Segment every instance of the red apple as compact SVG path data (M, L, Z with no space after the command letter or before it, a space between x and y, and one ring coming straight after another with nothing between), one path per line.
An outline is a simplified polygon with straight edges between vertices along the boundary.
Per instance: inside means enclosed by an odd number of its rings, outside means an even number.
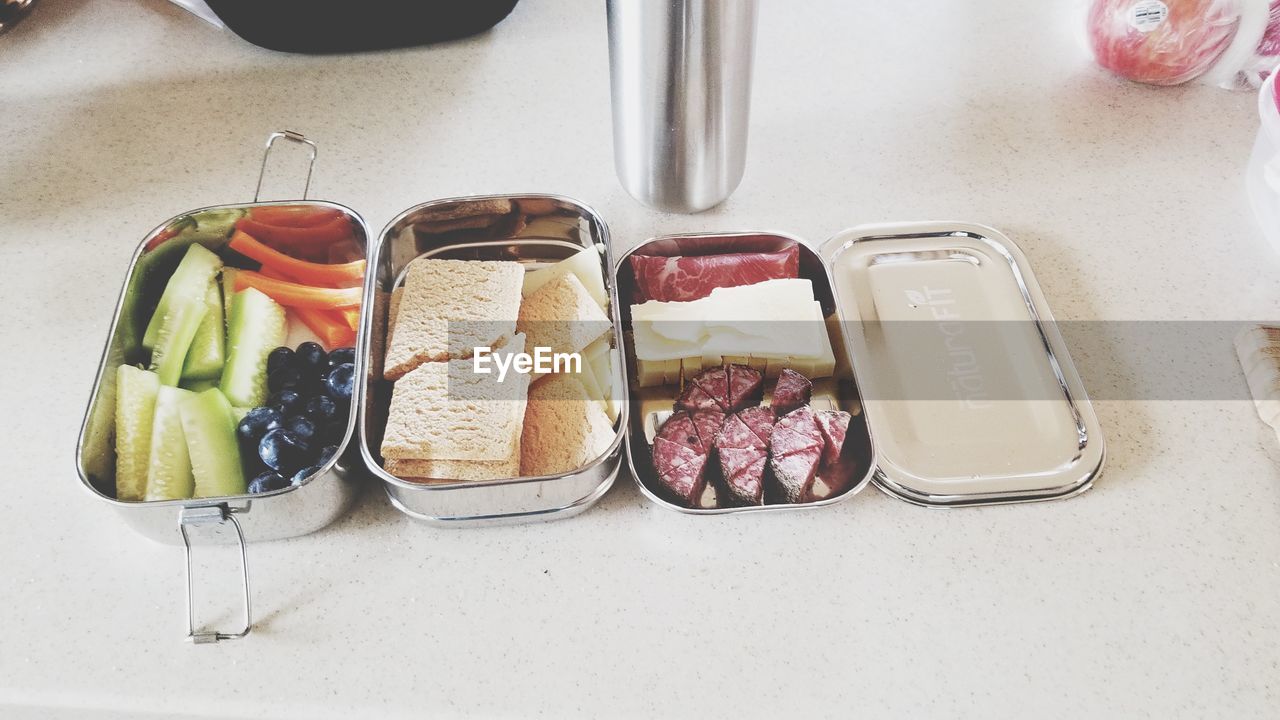
M1239 24L1240 12L1236 0L1094 0L1088 18L1089 40L1097 62L1103 67L1122 77L1139 82L1160 85L1176 85L1198 77L1209 69L1231 42Z

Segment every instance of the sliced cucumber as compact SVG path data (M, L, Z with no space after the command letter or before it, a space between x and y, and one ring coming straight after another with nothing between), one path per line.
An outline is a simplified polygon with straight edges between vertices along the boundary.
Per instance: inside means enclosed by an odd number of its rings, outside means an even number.
M209 389L216 388L218 384L217 380L209 379L198 379L194 380L182 380L179 385L182 389L189 390L193 392L202 392Z
M242 420L246 414L254 408L238 407L232 406L232 416L237 424Z
M115 422L116 428L116 496L118 500L138 501L144 499L148 483L148 469L152 435L153 419L158 392L161 386L158 375L129 365L122 365L117 369Z
M187 249L185 254L167 283L156 308L146 328L142 343L145 348L154 349L159 342L161 332L170 315L189 300L204 300L207 286L222 266L222 261L217 255L199 244L192 244Z
M149 465L145 500L165 500L192 498L194 487L192 466L181 418L181 406L184 399L195 396L192 392L173 387L161 386L157 396L151 438Z
M183 298L181 302L171 306L171 311L162 326L157 338L157 342L153 350L150 368L158 374L163 385L176 386L180 381L186 356L194 338L204 318L208 313L208 307L203 294L195 299Z
M224 309L221 294L220 284L215 280L211 280L208 285L205 300L207 311L199 326L186 354L181 374L182 380L215 380L219 378L225 361L225 332Z
M228 237L232 231L235 222L246 215L246 211L240 207L233 209L217 209L204 211L193 216L197 230L201 233L209 236Z
M236 293L235 286L236 268L224 267L221 273L222 296L223 300L224 320L230 316L231 304Z
M195 480L195 497L218 497L245 494L246 487L236 435L236 425L231 406L220 390L213 389L184 398L181 404L182 423Z
M249 288L235 294L228 317L227 359L219 387L232 405L243 407L257 407L264 403L267 395L266 364L267 355L285 341L287 327L284 308L256 289Z

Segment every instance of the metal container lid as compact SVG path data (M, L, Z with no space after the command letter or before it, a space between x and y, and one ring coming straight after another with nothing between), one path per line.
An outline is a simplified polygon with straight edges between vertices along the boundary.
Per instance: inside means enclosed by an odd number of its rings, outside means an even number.
M876 465L875 484L889 494L920 505L949 506L1035 501L1065 497L1084 491L1101 471L1105 452L1099 423L1042 293L1020 248L995 229L966 223L932 222L854 227L831 238L820 248L835 290L837 307L872 438Z

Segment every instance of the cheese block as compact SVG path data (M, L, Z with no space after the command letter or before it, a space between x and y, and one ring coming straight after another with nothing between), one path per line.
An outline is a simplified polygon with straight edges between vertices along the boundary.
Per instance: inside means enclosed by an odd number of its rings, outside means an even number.
M583 350L581 355L585 371L589 369L595 375L595 382L605 409L611 422L616 422L619 415L619 407L620 403L614 394L618 386L613 383L614 374L613 369L613 350L610 345L608 338L604 337L597 340Z
M681 370L681 359L673 359L672 360L652 361L637 360L637 381L639 387L651 387L663 385L679 385Z
M821 306L814 300L812 282L802 279L770 280L750 286L716 288L707 298L686 302L649 302L631 306L636 357L645 360L667 360L697 356L764 357L781 355L780 348L786 348L787 354L818 358L828 344Z
M524 277L522 292L523 297L527 298L549 283L568 274L573 274L580 281L596 304L603 310L607 311L609 306L607 291L603 281L600 250L593 246L581 250L570 257L551 266L526 273Z

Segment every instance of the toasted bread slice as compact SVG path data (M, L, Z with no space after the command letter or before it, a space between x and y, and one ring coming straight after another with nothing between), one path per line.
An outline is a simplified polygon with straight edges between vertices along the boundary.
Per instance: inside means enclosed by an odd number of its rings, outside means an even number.
M504 215L511 212L513 208L513 202L508 198L491 198L480 200L472 200L430 208L421 214L418 222L439 222L483 215Z
M523 268L516 262L419 259L410 264L387 353L384 376L394 381L424 363L470 358L476 347L495 347L504 338L514 333L520 305Z
M544 347L558 353L577 353L610 330L610 320L575 274L565 273L540 288L525 299L519 310L517 331L525 334L530 348Z
M551 475L575 470L594 460L606 451L616 436L614 427L599 403L590 398L582 383L570 375L550 375L530 389L521 442L521 475L526 476Z
M513 478L520 476L520 465L521 455L518 441L517 446L507 459L494 461L443 460L428 460L388 458L385 462L386 471L398 477L416 482L438 483L456 481L477 481Z
M387 345L390 346L392 333L397 320L400 304L403 298L404 286L399 286L391 291L388 302L388 328Z
M476 374L470 360L425 363L402 377L394 384L381 451L384 458L427 460L463 460L496 461L507 460L517 450L525 411L529 380L528 374L509 372L501 383L497 374ZM524 350L524 336L515 335L501 353L518 353Z

